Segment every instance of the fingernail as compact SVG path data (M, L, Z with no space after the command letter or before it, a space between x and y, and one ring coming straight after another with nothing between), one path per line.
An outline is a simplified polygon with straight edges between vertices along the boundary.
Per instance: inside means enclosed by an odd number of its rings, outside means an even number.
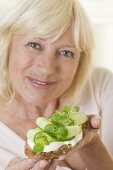
M40 168L45 168L43 167L47 166L47 161L40 161L39 164Z
M92 122L94 127L97 128L98 128L99 124L99 122L98 118L95 117L93 120L93 122Z

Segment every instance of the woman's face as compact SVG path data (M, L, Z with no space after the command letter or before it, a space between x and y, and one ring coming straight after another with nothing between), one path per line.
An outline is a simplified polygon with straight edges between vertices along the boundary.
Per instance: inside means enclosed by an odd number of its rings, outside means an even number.
M35 105L39 104L40 103L45 103L45 104L56 99L62 95L70 86L72 82L77 69L78 64L79 60L79 54L76 50L75 45L73 38L73 31L71 26L58 40L52 43L48 39L44 39L34 38L28 34L24 35L14 35L13 37L9 58L9 76L13 86L18 94L25 100Z

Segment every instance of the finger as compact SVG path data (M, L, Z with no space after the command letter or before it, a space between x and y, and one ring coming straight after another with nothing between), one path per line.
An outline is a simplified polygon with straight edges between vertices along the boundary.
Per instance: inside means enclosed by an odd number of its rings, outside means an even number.
M26 169L26 170L31 168L36 164L36 160L30 159L26 159L18 163L18 165L20 168L21 169Z
M44 160L40 160L42 161L39 161L33 166L31 170L44 170L47 166L49 163L49 161Z
M8 164L8 167L14 166L14 165L19 163L21 160L22 162L22 158L18 157L15 157L15 158L11 160Z
M48 167L48 170L56 170L57 166L59 162L59 160L55 158L53 159L52 159Z
M92 117L90 123L93 128L100 128L101 120L102 119L98 116L96 115Z
M88 115L88 120L89 118L88 122L85 122L87 123L83 125L84 132L86 135L87 131L96 130L97 129L98 130L100 128L101 124L101 120L100 116L96 115Z
M36 162L36 160L27 159L25 158L23 159L19 157L17 157L15 158L9 162L8 166L7 167L7 168L11 168L13 170L14 169L18 169L16 168L21 169L27 169L25 170L29 169L28 170L33 167Z

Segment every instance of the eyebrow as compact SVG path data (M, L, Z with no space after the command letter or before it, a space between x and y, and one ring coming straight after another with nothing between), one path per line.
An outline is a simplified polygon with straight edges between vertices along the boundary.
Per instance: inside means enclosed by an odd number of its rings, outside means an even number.
M64 47L75 48L76 50L76 46L72 45L65 45L61 46Z
M71 47L75 48L75 46L71 45L66 45L66 47Z

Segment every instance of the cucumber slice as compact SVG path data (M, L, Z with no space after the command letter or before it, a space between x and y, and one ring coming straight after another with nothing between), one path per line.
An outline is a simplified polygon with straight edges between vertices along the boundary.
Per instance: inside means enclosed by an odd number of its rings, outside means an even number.
M58 140L61 141L67 141L72 140L75 136L79 135L82 131L82 127L77 125L73 126L66 126L66 128L68 132L67 136L63 137L64 136L57 136Z
M45 141L41 142L47 145L52 142L55 142L57 140L46 133L42 132L40 132L38 133L34 136L34 143L38 143L39 138L45 139L43 140Z
M42 129L44 130L45 126L49 124L52 124L49 120L43 117L38 117L36 120L36 124Z
M51 135L51 136L55 136L55 134L56 126L52 123L51 122L51 121L43 117L38 117L36 120L36 124L47 133Z
M72 118L74 122L74 125L80 125L88 121L88 116L84 113L77 113L73 114L75 113L72 114L71 112L70 116L71 120Z
M31 129L27 132L27 138L32 141L34 141L34 137L37 133L43 131L38 127Z
M82 127L77 125L73 125L75 126L66 126L67 130L68 130L68 134L66 138L64 139L71 139L76 136L80 134L82 131Z
M49 145L49 141L47 140L46 136L41 136L43 137L37 137L39 138L35 137L34 140L35 144L39 143L43 145Z

